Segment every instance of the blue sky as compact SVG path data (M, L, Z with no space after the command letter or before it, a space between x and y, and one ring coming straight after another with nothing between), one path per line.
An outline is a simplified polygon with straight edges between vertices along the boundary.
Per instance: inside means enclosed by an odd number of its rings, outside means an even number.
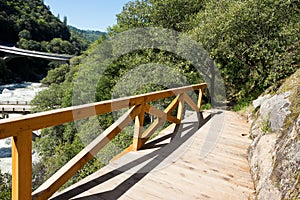
M96 30L105 31L107 27L116 24L116 14L120 13L125 4L131 0L44 0L45 4L50 6L50 10L55 16L60 15L60 19L63 20L64 16L66 16L68 25L74 26L80 29Z

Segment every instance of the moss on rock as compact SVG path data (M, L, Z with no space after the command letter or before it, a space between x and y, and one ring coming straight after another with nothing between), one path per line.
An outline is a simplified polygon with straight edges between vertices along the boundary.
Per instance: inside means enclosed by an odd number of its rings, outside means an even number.
M259 109L256 109L254 114L255 118L252 125L250 136L253 140L253 142L249 148L249 161L252 175L256 188L256 195L257 199L268 199L271 194L273 199L296 199L300 197L300 183L299 179L300 175L300 69L293 74L293 75L286 79L277 91L268 96L268 98L260 98L260 104L254 105ZM270 125L276 121L277 125L272 127L266 127L266 125ZM267 118L264 116L269 116L271 112L272 118ZM267 135L265 130L268 130Z

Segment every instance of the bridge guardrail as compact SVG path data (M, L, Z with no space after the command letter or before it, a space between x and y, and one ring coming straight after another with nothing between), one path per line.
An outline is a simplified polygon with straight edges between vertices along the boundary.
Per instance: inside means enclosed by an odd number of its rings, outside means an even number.
M30 105L30 101L24 101L14 100L10 100L4 101L0 100L0 105Z

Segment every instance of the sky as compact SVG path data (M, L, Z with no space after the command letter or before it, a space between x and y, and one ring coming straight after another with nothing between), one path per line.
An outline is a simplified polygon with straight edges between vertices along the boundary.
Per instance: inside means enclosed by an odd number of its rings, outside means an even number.
M125 4L131 0L44 0L45 5L49 5L52 13L56 16L59 14L61 21L63 21L65 15L67 18L67 24L75 27L80 29L89 30L93 30L106 31L106 29L116 23L116 14L120 13Z

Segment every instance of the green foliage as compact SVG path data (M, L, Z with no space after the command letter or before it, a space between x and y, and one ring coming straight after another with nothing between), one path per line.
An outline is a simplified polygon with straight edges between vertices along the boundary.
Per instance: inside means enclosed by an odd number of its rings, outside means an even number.
M178 31L182 31L187 30L191 28L188 23L191 18L200 11L203 7L203 0L144 0L138 0L134 1L131 1L125 4L121 13L117 15L117 24L109 29L109 34L113 34L125 31L130 29L146 27L153 26L157 27L158 26L171 29Z
M32 40L37 41L49 41L54 38L61 38L64 40L70 40L70 34L67 27L62 23L60 22L58 18L54 17L42 1L38 0L27 1L19 0L0 0L0 40L11 43L17 43L20 33L21 36L25 29L30 33Z
M0 199L3 200L10 200L11 198L11 186L12 178L10 174L8 173L2 173L0 169Z
M67 25L67 18L68 17L64 16L63 23L66 27Z
M201 110L207 110L212 108L210 107L212 107L210 103L207 103L201 106Z
M62 166L68 162L72 158L83 148L83 146L79 138L75 136L75 131L74 126L71 122L67 124L53 127L42 130L42 137L37 139L37 140L34 144L34 148L39 154L41 160L34 165L33 172L33 187L35 188L46 180L55 172Z
M18 47L24 49L39 51L43 51L46 52L47 50L47 45L46 47L45 43L38 42L30 39L28 40L24 38L20 38L20 39L17 43Z
M53 53L65 54L69 53L72 54L76 53L74 51L74 49L71 43L67 41L63 40L60 38L54 38L48 43L47 48L48 50Z
M38 107L34 107L33 110L33 112L37 112L42 111L55 109L60 107L62 103L62 101L64 97L64 92L63 88L59 85L55 84L53 84L49 86L49 88L38 93L38 94L31 102L32 105L38 105Z
M267 120L262 120L260 125L261 129L261 131L265 134L271 133L271 131L269 119L265 119Z
M63 83L65 81L65 77L68 72L69 72L70 68L71 67L67 64L63 64L58 67L48 71L48 75L42 80L41 79L41 83L49 85L54 84L54 83L57 84Z
M299 66L299 23L300 19L299 8L299 3L296 1L275 0L277 1L266 0L234 1L227 0L223 1L208 1L203 12L200 11L192 23L193 29L189 33L192 37L200 43L205 49L209 50L212 57L217 63L225 81L229 100L241 100L244 98L252 99L256 97L265 89L270 85L278 83L278 80L286 77L295 71Z
M246 109L249 105L249 101L240 101L236 103L237 104L233 106L233 111L238 112L236 111L240 111Z
M185 31L191 28L188 24L189 20L195 16L199 11L203 9L203 0L175 0L177 1L171 0L150 0L151 3L152 1L152 12L151 17L153 20L153 24L161 26L165 28L172 29L178 31Z
M20 31L18 35L19 38L24 38L22 39L30 40L31 39L31 35L29 31L25 29L21 31Z
M139 0L135 1L130 1L124 5L122 13L118 14L117 17L117 25L119 28L118 32L126 30L133 28L145 27L151 25L152 25L151 15L152 9L151 4L146 0Z

